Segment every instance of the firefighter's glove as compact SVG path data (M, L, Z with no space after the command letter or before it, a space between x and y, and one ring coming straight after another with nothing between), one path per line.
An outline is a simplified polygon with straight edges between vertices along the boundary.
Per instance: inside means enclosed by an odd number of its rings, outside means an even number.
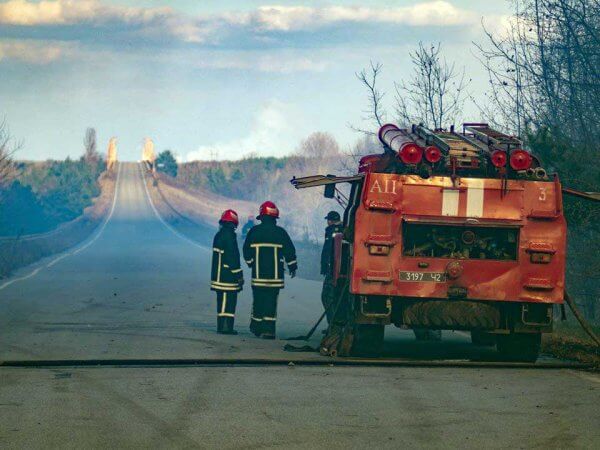
M296 269L292 269L291 271L290 269L290 276L291 278L295 278L296 274Z

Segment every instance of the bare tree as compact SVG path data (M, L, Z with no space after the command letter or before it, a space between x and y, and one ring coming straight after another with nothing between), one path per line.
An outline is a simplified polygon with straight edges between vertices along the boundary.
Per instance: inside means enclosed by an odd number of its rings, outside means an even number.
M9 131L4 121L0 123L0 190L8 185L9 185L16 175L16 169L13 160L14 153L20 148L20 144L13 144Z
M457 70L454 63L449 63L441 55L441 44L433 44L427 48L421 41L417 50L410 53L413 69L413 75L409 80L395 83L396 99L396 112L400 121L405 125L413 123L422 123L438 129L451 124L460 119L462 108L468 95L467 90L468 85L471 80L467 80L464 71Z
M381 152L381 145L374 134L364 134L352 145L345 151L339 161L338 167L340 172L349 175L357 173L357 162L364 156Z
M363 120L370 122L380 128L385 122L386 113L382 104L385 93L379 90L377 83L383 67L382 63L373 63L371 60L369 69L364 68L359 72L356 75L360 82L367 88L368 94L368 107L364 112ZM349 126L354 130L360 132L366 135L375 135L375 132L351 125Z
M101 157L97 149L97 145L96 130L89 126L86 130L84 140L84 149L85 147L84 160L89 164L97 164Z
M585 149L597 148L596 144L600 138L600 18L600 2L581 0L514 0L515 14L508 30L500 34L486 30L487 44L478 46L481 59L489 74L490 90L490 99L496 107L495 111L508 129L519 134L547 128L556 136L561 136Z
M301 142L299 147L296 153L300 156L316 159L333 158L339 156L340 152L339 146L336 140L330 133L322 132L314 132Z

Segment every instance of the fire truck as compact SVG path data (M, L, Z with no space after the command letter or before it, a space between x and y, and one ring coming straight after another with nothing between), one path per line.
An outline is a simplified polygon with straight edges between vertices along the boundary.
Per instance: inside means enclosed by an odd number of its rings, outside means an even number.
M384 152L363 157L356 175L346 177L323 175L295 178L290 182L299 189L325 185L325 198L345 197L344 232L334 237L334 321L321 345L322 352L331 355L375 355L381 352L386 324L416 330L462 330L470 332L474 344L494 344L503 360L533 362L539 355L542 333L552 332L554 306L563 304L565 292L566 225L562 204L562 188L557 174L547 174L536 156L525 150L520 139L497 131L483 123L466 123L459 129L431 130L420 124L404 130L393 124L383 125L378 134ZM340 189L342 183L349 183L349 190Z

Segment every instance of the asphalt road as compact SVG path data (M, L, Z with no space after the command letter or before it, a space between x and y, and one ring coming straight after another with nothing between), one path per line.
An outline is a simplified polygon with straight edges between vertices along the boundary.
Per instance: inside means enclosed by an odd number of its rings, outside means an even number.
M205 367L101 368L0 368L0 448L211 447L230 448L292 447L296 448L343 447L499 448L503 447L592 448L600 446L600 376L567 368L554 370L438 367L434 368L388 367L216 366ZM316 354L290 354L281 350L284 342L257 340L247 330L250 311L249 291L240 296L237 324L240 336L222 336L215 334L216 305L208 286L209 251L186 239L158 218L148 198L137 164L122 164L114 207L108 220L85 244L26 268L0 284L0 360L143 358L266 358L320 360ZM392 329L386 339L386 354L393 357L467 361L489 356L491 350L473 347L461 333L445 333L442 343L417 343L409 332ZM280 296L278 332L281 337L303 334L320 314L319 283L294 278Z

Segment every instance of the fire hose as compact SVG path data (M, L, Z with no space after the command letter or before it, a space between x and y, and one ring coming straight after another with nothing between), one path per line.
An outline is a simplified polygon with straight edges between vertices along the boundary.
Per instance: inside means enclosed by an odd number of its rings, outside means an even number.
M337 314L339 307L344 296L345 290L347 286L348 282L346 281L342 287L342 288L336 302L331 302L324 311L308 333L305 335L284 339L287 340L303 340L308 341L312 336L324 318L332 309L335 305L335 309L333 309L332 320ZM310 351L318 352L320 350L306 345L299 347L288 344L284 345L284 350L293 352ZM328 334L332 324L330 323L328 325L327 332Z

